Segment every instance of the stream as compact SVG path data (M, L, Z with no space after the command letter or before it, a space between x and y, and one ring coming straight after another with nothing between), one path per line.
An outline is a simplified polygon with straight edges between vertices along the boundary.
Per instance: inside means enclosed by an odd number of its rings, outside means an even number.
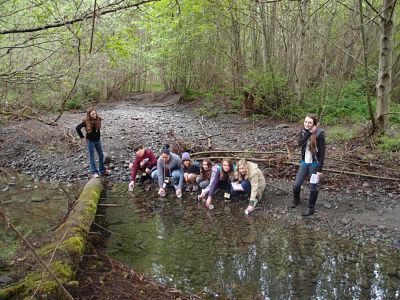
M104 224L115 234L110 235L108 250L110 255L131 266L137 271L145 273L152 277L158 282L198 295L203 298L256 299L400 299L400 251L370 244L362 245L354 243L350 240L332 236L323 231L297 227L275 219L253 216L247 217L242 213L247 204L244 200L230 203L217 202L214 210L205 209L204 204L195 200L195 195L185 194L182 199L177 199L171 190L164 199L155 197L156 193L153 186L149 189L135 188L134 193L128 193L126 184L114 184L108 189L106 202L115 204L120 206L107 208Z
M118 205L105 208L106 214L99 222L113 232L108 241L108 253L137 271L146 274L158 282L207 299L217 298L242 299L400 299L400 250L371 244L361 244L329 234L322 230L309 229L291 224L264 214L262 202L256 215L246 217L243 212L247 204L244 199L227 203L217 199L214 211L205 209L204 203L196 201L194 194L185 193L182 199L177 199L172 191L167 192L167 198L157 198L154 185L135 188L133 193L128 192L126 184L110 183L103 202ZM79 185L34 181L22 175L16 175L1 179L0 201L2 208L21 232L31 241L52 229L66 213L68 204L79 192ZM1 225L0 230L0 280L10 279L12 261L21 245L14 235ZM279 195L275 195L275 201L279 201Z

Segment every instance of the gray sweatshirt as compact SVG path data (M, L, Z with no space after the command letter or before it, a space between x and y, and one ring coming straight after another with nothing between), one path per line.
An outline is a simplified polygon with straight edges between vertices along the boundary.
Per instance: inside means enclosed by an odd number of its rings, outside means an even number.
M168 177L172 176L172 171L176 170L180 170L180 177L178 187L178 189L182 189L184 175L183 170L182 163L180 157L176 154L171 152L170 155L170 159L168 163L164 162L161 156L159 157L157 161L158 181L159 187L162 188L163 186L164 181L164 177ZM170 171L166 174L164 174L166 169Z

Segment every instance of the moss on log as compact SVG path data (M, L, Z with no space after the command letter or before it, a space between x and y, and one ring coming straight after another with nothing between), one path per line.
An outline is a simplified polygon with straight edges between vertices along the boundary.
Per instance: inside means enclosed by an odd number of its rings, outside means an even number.
M59 280L65 287L72 286L76 286L75 274L84 253L86 241L91 225L94 220L96 214L98 202L103 189L103 184L99 178L92 178L84 187L73 209L65 221L55 232L52 241L39 248L36 252L43 260L48 262L55 251L54 256L49 266L52 271L56 274ZM17 283L0 290L0 300L7 299L22 299L32 295L37 289L36 297L41 299L45 298L50 299L63 299L64 295L59 289L58 284L50 274L45 270L43 266L38 263L31 269L36 270L29 273Z

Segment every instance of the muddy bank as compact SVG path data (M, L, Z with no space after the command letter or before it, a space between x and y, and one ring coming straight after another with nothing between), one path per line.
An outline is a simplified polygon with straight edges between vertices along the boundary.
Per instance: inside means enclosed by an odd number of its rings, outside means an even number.
M99 114L103 118L102 141L105 150L112 159L110 166L114 172L109 179L118 182L129 182L128 164L133 158L132 145L138 143L150 146L157 152L164 143L168 142L173 145L182 142L198 146L208 147L207 135L212 136L211 145L213 149L225 149L263 151L273 149L285 150L288 145L293 145L293 141L301 125L281 122L257 121L230 114L222 114L215 118L207 119L197 115L192 106L177 104L178 96L146 95L133 97L130 101L114 103L98 107ZM291 201L291 187L296 171L296 167L271 165L261 164L268 179L266 206L267 211L266 216L312 228L320 228L351 239L357 239L361 243L380 243L394 247L400 247L400 221L396 216L400 214L399 196L400 186L397 181L386 181L326 172L321 185L321 192L317 204L317 213L309 218L302 218L300 214L307 201L307 186L303 192L303 202L297 210L288 210L287 206ZM58 127L50 127L34 121L20 122L0 128L0 137L3 141L0 158L0 164L21 171L38 181L56 180L73 182L88 179L88 167L85 146L75 133L75 126L85 117L83 112L69 112L64 114ZM337 154L344 157L344 162L333 163L339 169L346 164L345 153L357 154L354 149L340 142L329 141L327 148L327 155ZM285 201L274 201L274 193L283 193ZM382 170L382 175L396 177L396 173L391 174L389 170ZM263 216L258 210L255 215ZM298 149L292 155L298 156ZM329 128L325 129L329 137ZM156 198L156 186L153 194ZM374 157L369 161L374 162Z

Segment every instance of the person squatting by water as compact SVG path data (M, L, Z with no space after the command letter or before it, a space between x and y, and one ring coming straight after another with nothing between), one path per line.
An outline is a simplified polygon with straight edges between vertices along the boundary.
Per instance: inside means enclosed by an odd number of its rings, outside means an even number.
M256 163L250 162L243 159L238 162L236 176L242 188L244 193L250 196L249 203L248 207L244 210L246 215L254 211L256 205L262 198L266 185L266 181L264 176L262 172ZM233 189L232 194L234 195L241 192L239 192Z
M129 164L129 168L131 171L131 180L128 188L131 192L134 189L136 180L138 177L138 182L139 186L142 182L152 175L150 174L155 170L157 163L157 158L153 152L150 148L145 148L141 145L137 145L133 149L136 155L135 160Z
M308 174L310 177L310 192L308 205L302 215L305 216L309 216L315 213L315 206L318 195L318 184L322 175L322 169L324 164L325 152L325 135L323 130L317 127L318 122L317 115L309 114L305 117L303 129L300 132L298 138L298 146L301 147L301 163L298 171L296 177L293 190L294 196L291 207L294 208L300 203L301 199L300 200L301 187Z
M209 191L206 191L206 190L210 183L212 175L212 164L210 159L206 158L202 161L202 162L200 170L200 175L196 178L196 182L201 190L202 190L202 194ZM202 197L205 198L205 197L206 196Z
M207 208L212 209L215 207L211 204L213 196L217 193L217 189L221 189L225 191L224 196L225 199L230 200L232 185L231 187L231 183L235 181L235 167L233 163L230 159L225 158L222 162L222 166L216 164L213 166L211 178L209 186L208 191L198 196L199 201L204 197L207 197L206 204L205 204Z
M87 147L90 170L94 178L100 175L105 175L109 174L109 170L106 170L104 166L104 155L100 138L101 119L94 108L88 108L85 119L76 127L76 130L81 139L85 138L80 129L85 128L86 134L86 143ZM95 160L95 149L97 153L99 158L99 168L97 168Z
M197 178L200 174L200 167L197 163L192 161L188 152L183 152L181 158L183 167L184 177L184 181L186 186L186 190L184 190L188 192L192 191L194 192L198 191Z
M166 192L166 187L172 183L176 191L176 195L178 198L182 197L183 175L183 170L182 163L180 158L177 154L170 152L170 145L166 145L162 148L160 156L157 161L157 169L151 174L152 180L158 181L159 189L158 194L162 197L164 197Z

